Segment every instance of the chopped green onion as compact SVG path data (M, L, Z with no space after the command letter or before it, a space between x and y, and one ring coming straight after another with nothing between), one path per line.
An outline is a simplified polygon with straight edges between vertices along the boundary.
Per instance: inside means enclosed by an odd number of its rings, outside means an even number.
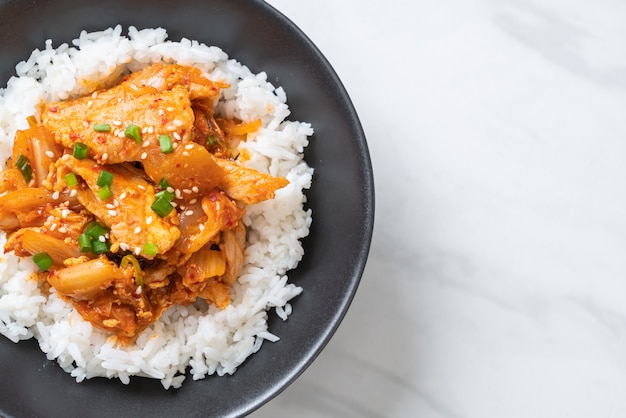
M103 254L109 251L110 247L108 241L93 240L92 243L92 248L94 253L97 254Z
M163 177L160 181L159 183L160 187L164 188L165 189L169 187L171 187L170 186L167 181L166 177Z
M29 163L22 168L20 170L26 182L29 183L32 179L32 169Z
M150 256L154 256L158 253L158 249L157 245L151 242L146 242L143 247L142 251L144 255Z
M155 200L151 207L152 210L162 217L166 217L174 208L170 201L165 196L161 195Z
M110 186L106 185L99 189L97 193L101 200L105 200L111 196L112 194L112 190L111 192Z
M128 254L123 257L120 263L120 268L124 269L128 267L129 263L132 264L134 270L135 284L138 286L142 286L144 282L143 281L143 273L140 265L138 259L134 255Z
M173 146L171 138L169 135L160 135L159 137L159 141L162 154L163 153L172 153L173 151Z
M170 192L167 190L163 190L161 191L156 193L155 196L157 198L163 197L167 199L170 203L176 197L175 193L171 192Z
M15 165L21 172L26 182L29 183L32 179L32 167L31 167L29 159L22 154L20 154L15 164Z
M22 154L21 153L18 157L17 161L15 162L15 166L20 169L26 165L29 164L29 159Z
M53 261L47 252L41 252L34 255L33 258L34 263L38 266L41 271L46 271L53 265Z
M114 175L111 173L105 170L101 170L97 179L97 185L101 187L107 186L111 186L113 179Z
M129 124L131 125L128 125L124 133L124 135L128 138L134 139L136 143L140 144L142 141L141 134L138 126L133 124Z
M208 134L206 138L208 145L211 146L215 145L216 143L214 136L210 134Z
M77 159L85 159L87 155L88 149L87 145L83 143L79 142L75 142L73 149L73 156Z
M111 130L111 126L108 124L101 123L99 124L95 124L94 127L94 131L99 132L108 132Z
M78 241L80 252L91 252L93 249L92 242L92 238L86 233L84 233L79 236Z
M86 234L94 240L98 240L100 236L104 236L108 233L108 229L107 228L96 221L94 221L90 223L85 227L84 232Z
M90 241L91 247L91 251L96 254L102 254L108 252L110 249L109 241L104 238L108 232L108 229L96 221L93 221L87 225L79 238L79 245L82 251L86 246L87 241Z
M79 183L78 182L76 175L72 172L68 173L67 173L64 177L68 187L70 187L70 188L75 186Z

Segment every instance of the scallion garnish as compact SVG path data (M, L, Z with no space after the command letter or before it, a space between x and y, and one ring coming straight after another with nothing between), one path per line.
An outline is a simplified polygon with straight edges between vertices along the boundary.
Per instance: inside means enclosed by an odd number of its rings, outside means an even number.
M33 258L34 263L38 266L41 271L46 271L53 265L53 261L47 252L41 252L34 255Z
M100 123L98 124L94 124L94 131L99 132L108 132L112 129L111 128L110 124Z
M73 156L77 159L85 159L87 156L88 148L86 144L80 142L76 142L74 143L73 152Z
M103 254L109 251L110 247L108 241L93 240L92 243L92 249L94 254Z
M101 170L97 179L97 185L101 187L107 186L111 186L114 177L113 173L109 172L105 170Z
M206 138L208 145L211 146L215 145L216 143L214 136L210 134L208 134Z
M96 254L104 254L110 250L110 244L105 235L110 231L107 228L96 221L93 221L86 226L82 234L79 236L78 241L79 247L81 252L92 252Z
M110 186L106 185L104 186L97 191L98 195L101 200L105 200L111 196L112 194L112 190L111 192Z
M129 124L131 125L128 125L124 133L124 135L128 138L134 139L136 143L140 144L142 141L140 130L138 126L133 124Z
M128 254L123 257L120 263L120 267L123 269L127 268L129 264L132 264L134 271L135 284L138 286L143 286L143 273L139 262L135 256L131 254Z
M68 187L70 187L70 188L75 186L79 183L78 182L76 175L72 172L68 173L67 173L64 177Z
M160 135L159 138L160 148L162 153L172 153L173 151L173 144L170 136L168 135Z
M93 250L92 243L92 238L86 233L84 233L79 236L78 240L79 248L80 252L90 252Z
M32 167L31 167L29 159L22 154L20 154L16 162L15 161L15 166L20 170L26 182L29 183L32 179Z
M166 177L163 177L159 182L159 186L163 188L164 189L169 188L167 187L171 187L170 186L167 181Z
M143 247L142 251L144 255L150 256L154 256L158 253L158 249L157 245L151 242L146 242Z
M15 163L15 166L20 169L27 164L29 164L29 159L22 154L20 154L17 159Z
M175 193L171 192L170 192L167 190L163 190L161 191L156 193L155 196L157 198L163 197L169 201L170 203L176 197Z
M107 228L96 221L93 221L86 226L83 232L93 239L94 240L99 240L99 236L104 236L109 232Z
M165 196L161 195L161 196L157 197L151 207L152 210L162 217L165 217L175 208Z

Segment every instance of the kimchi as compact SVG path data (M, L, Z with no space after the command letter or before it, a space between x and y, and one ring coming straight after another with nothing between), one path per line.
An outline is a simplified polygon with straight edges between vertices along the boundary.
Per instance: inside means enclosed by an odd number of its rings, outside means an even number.
M288 180L247 168L238 161L237 145L260 128L261 120L245 121L215 117L214 108L226 83L210 81L197 68L178 65L155 64L129 75L111 88L98 90L87 96L58 102L41 104L38 115L28 118L29 128L16 133L11 157L0 175L0 228L8 234L5 249L23 257L32 257L39 268L37 276L45 289L53 288L60 296L71 303L85 320L123 339L131 339L174 304L187 305L201 299L222 309L230 304L230 289L243 266L246 230L242 220L246 206L273 198L277 190L287 185Z

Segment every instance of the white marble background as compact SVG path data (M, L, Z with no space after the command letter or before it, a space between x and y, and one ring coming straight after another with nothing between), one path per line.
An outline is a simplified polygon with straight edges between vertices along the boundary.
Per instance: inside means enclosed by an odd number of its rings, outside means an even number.
M626 3L622 0L318 0L314 1L274 0L268 1L302 28L332 63L353 98L368 138L377 185L376 227L369 260L358 294L340 329L314 364L279 396L252 415L256 417L384 417L483 418L626 417L626 51Z

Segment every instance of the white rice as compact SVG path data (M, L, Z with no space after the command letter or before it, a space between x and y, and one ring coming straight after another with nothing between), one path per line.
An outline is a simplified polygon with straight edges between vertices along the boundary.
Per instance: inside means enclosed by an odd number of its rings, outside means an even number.
M16 74L0 92L0 158L3 162L10 154L15 130L27 128L26 117L35 113L39 101L55 101L90 93L100 81L116 77L124 70L135 71L155 62L172 62L200 67L210 79L227 81L232 87L225 90L217 108L219 114L244 120L262 118L263 126L254 139L242 144L251 154L248 166L274 175L287 177L291 184L277 192L275 199L248 207L244 220L248 230L245 264L239 280L232 286L230 306L223 310L200 303L186 307L172 307L156 322L139 335L135 343L126 347L117 347L108 334L92 326L54 293L46 296L28 276L35 268L30 258L21 259L10 253L0 257L0 332L14 342L35 337L48 359L54 360L78 381L99 376L118 379L127 385L132 375L159 379L164 388L181 387L187 370L195 381L213 374L232 374L245 359L260 349L265 340L274 342L280 339L267 329L268 310L273 309L285 321L291 312L290 300L303 290L289 282L285 272L296 267L304 252L299 240L308 234L311 221L311 210L304 210L305 196L302 190L310 187L313 170L303 161L303 152L313 131L310 124L285 120L289 114L285 92L267 82L266 73L253 74L248 68L229 58L221 49L185 39L178 42L169 41L164 29L138 30L131 26L125 36L119 26L96 33L83 33L70 45L64 44L54 48L50 40L46 41L44 50L34 50L29 59L16 65ZM1 234L0 245L4 245L5 235Z

